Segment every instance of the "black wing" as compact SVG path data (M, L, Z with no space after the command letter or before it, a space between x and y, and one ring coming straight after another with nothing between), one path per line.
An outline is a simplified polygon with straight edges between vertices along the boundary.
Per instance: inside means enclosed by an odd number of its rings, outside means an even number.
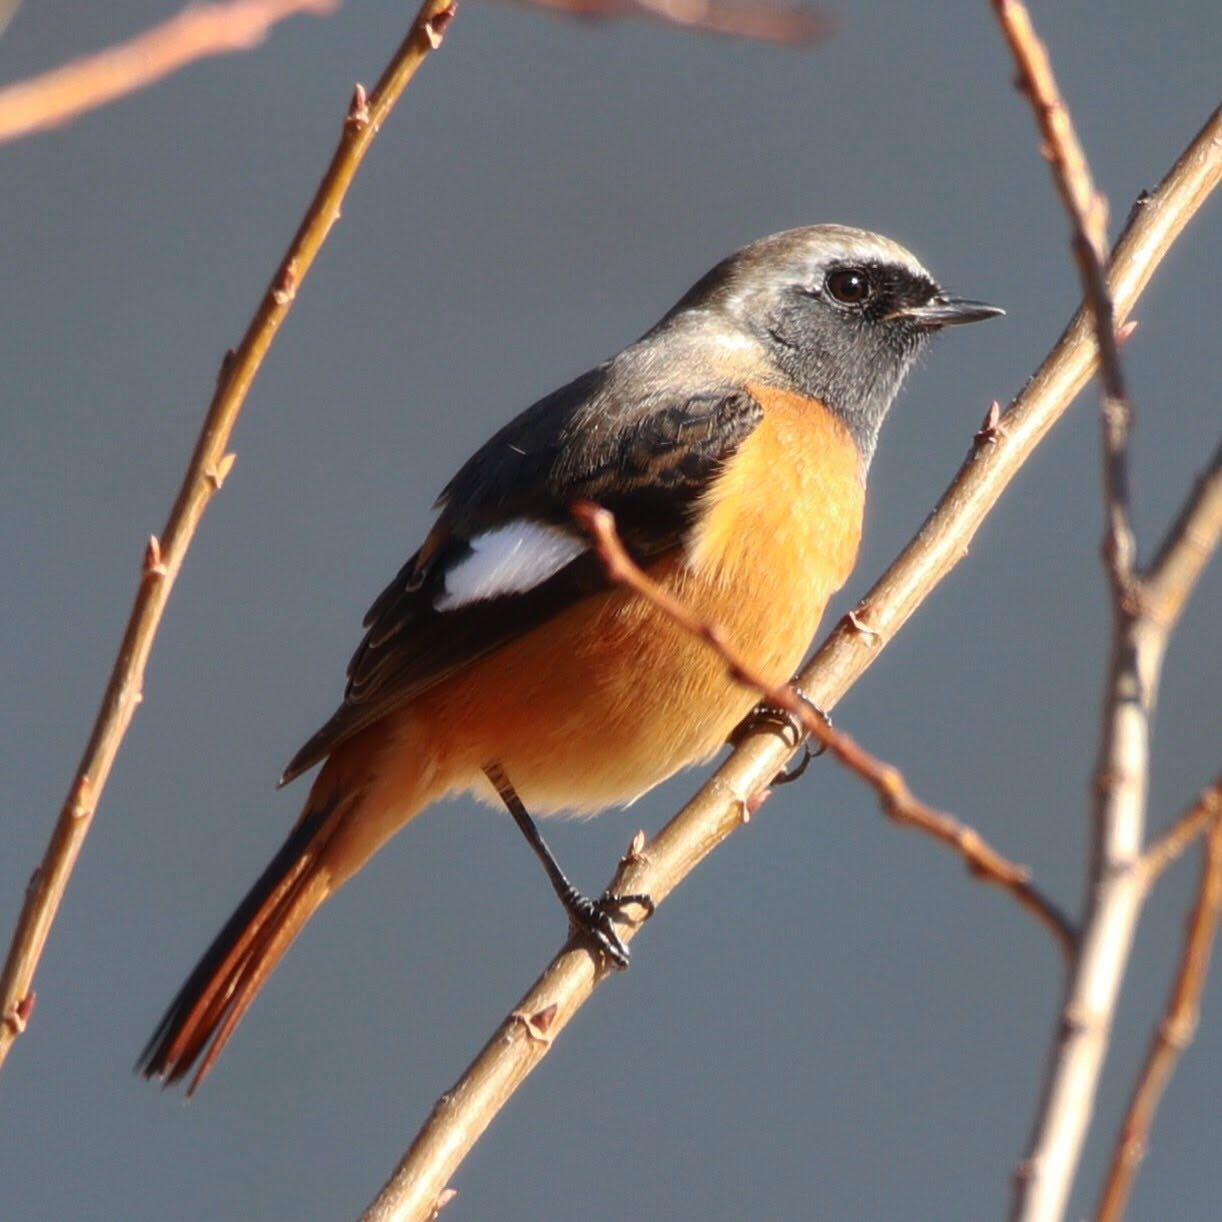
M647 563L683 544L696 500L763 416L761 406L744 390L728 389L679 399L654 394L611 412L604 366L541 401L501 430L464 465L438 500L443 512L427 540L374 603L364 621L367 632L350 663L344 703L292 760L280 781L283 785L325 758L341 742L466 665L536 627L579 600L607 588L599 559L588 549L531 589L439 610L447 575L472 554L471 539L514 520L525 519L581 537L569 509L576 500L594 501L613 512L623 542L638 562Z

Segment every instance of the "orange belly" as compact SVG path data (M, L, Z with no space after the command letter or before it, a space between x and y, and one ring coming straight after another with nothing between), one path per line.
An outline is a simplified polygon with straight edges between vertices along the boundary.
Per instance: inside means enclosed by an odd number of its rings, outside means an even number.
M532 813L587 812L632 800L683 767L711 757L759 696L732 681L714 652L634 594L618 588L584 602L428 691L397 716L407 722L394 737L426 751L441 790L470 790L493 802L496 797L481 773L485 763L498 762ZM827 601L851 571L860 538L864 494L858 453L844 426L816 402L768 388L751 388L765 409L764 419L720 475L697 513L698 528L684 554L654 567L653 575L701 616L720 625L750 661L775 683L789 679L807 650Z

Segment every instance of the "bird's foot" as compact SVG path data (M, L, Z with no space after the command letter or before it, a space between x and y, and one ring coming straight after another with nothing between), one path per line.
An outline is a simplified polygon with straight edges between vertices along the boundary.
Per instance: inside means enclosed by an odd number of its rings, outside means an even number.
M643 894L606 894L594 900L570 886L561 899L575 927L589 936L617 969L624 970L630 965L630 951L615 927L614 913L629 905L637 905L645 909L646 917L653 915L654 905L650 897Z
M762 701L753 709L736 729L730 740L733 745L762 725L776 726L792 735L794 744L803 743L803 755L798 764L777 774L771 783L773 787L788 784L799 779L805 772L811 760L826 752L826 744L822 743L813 751L804 740L808 737L803 723L791 710ZM811 711L829 727L833 724L830 715L816 705L802 688L793 683L791 690Z

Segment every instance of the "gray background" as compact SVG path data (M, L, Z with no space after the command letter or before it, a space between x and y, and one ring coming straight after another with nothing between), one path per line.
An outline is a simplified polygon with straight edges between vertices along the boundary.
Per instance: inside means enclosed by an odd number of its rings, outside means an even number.
M152 659L146 694L39 972L37 1017L0 1079L0 1214L9 1218L347 1218L368 1201L430 1107L561 941L562 915L510 822L463 800L419 820L313 922L255 1006L198 1100L188 1107L132 1076L131 1063L179 981L280 840L305 790L271 791L284 761L333 706L365 606L418 542L444 479L497 422L639 334L717 257L781 227L832 219L881 229L912 246L952 289L1006 305L1008 320L944 337L888 422L873 472L866 541L843 611L893 556L954 472L990 400L1012 396L1061 328L1078 296L1061 215L987 4L845 4L839 37L809 52L748 45L641 24L599 27L469 1L378 143L253 392L234 442L239 462L193 548ZM587 1008L460 1171L447 1219L985 1218L999 1216L1028 1126L1060 983L1051 940L1007 899L972 883L947 852L884 824L862 785L822 762L699 870L637 941L633 966ZM78 758L127 613L146 536L162 527L225 347L236 341L326 162L354 79L371 83L406 25L408 6L350 3L332 20L289 23L258 54L211 61L59 131L0 148L2 671L0 914L6 935ZM1073 909L1080 891L1106 619L1100 571L1095 402L1089 393L1027 467L961 566L840 708L838 722L905 769L916 791L974 823ZM1155 182L1216 103L1222 10L1214 1L1161 5L1041 3L1035 11L1118 224L1138 190ZM1134 448L1138 524L1148 547L1217 437L1217 202L1172 256L1143 302L1128 358L1140 419ZM1172 1086L1135 1202L1136 1218L1212 1219L1222 1183L1222 973L1217 973L1197 1043ZM1174 642L1159 716L1151 817L1163 825L1217 768L1221 569L1215 564ZM1162 885L1140 932L1076 1211L1085 1212L1168 977L1196 867L1184 864ZM10 79L140 29L178 4L29 2L0 43L0 74ZM555 848L579 881L596 890L638 826L656 829L698 782L691 775L596 823L552 825Z

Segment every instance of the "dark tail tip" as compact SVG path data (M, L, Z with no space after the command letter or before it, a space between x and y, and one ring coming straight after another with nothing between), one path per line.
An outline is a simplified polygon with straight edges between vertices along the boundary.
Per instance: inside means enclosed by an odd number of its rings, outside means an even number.
M199 1086L268 973L312 908L302 910L296 923L292 923L301 882L315 854L308 851L332 809L330 804L303 817L202 957L166 1011L135 1064L134 1071L149 1079L159 1079L167 1088L184 1078L199 1060L200 1065L188 1089L188 1097ZM289 938L277 936L289 921Z

